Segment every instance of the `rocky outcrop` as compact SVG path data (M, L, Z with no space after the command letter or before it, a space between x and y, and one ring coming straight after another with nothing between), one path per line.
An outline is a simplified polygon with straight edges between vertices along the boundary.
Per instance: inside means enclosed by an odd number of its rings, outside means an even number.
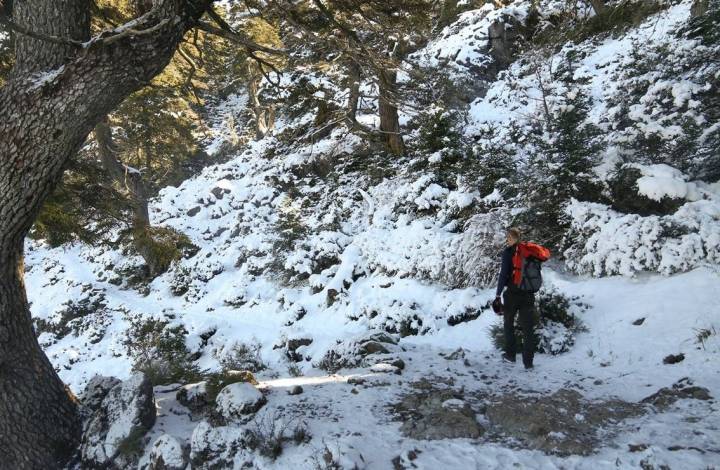
M412 385L419 391L408 394L398 403L394 406L394 410L403 421L401 431L403 435L410 438L432 440L452 438L478 438L484 433L484 429L476 420L475 413L465 401L461 391L434 385L428 386L428 382L422 382Z
M551 395L528 396L517 393L510 393L490 400L486 410L486 415L495 430L506 436L516 439L524 443L527 447L561 455L589 455L600 443L600 429L603 428L603 436L607 437L613 426L625 419L642 414L645 408L641 405L616 399L599 402L586 401L578 391L567 389L561 389Z
M137 461L144 446L143 442L145 434L155 424L156 410L152 386L148 378L143 373L136 373L124 382L116 383L113 379L99 378L91 380L92 388L87 391L85 396L88 406L96 406L85 426L80 449L83 468L92 469L127 468Z

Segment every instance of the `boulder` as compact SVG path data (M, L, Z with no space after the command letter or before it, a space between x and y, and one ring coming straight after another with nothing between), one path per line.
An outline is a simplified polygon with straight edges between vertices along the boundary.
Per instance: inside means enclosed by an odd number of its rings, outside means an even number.
M80 398L81 403L91 412L94 412L98 410L109 391L122 382L118 378L98 375L94 375L88 382L84 391Z
M152 445L149 455L149 464L142 470L184 470L189 462L189 454L190 450L188 445L182 443L176 438L168 434L163 434Z
M233 426L226 426L214 427L207 421L202 421L194 428L190 441L190 461L193 469L250 468L243 465L233 466L238 464L238 453L248 447L249 436L245 429Z
M242 419L256 412L266 403L266 399L260 391L256 387L249 383L245 382L238 382L229 385L222 389L216 398L216 410L225 420L231 420Z
M142 440L149 429L155 424L156 410L152 386L148 378L143 373L135 373L127 380L117 384L108 391L98 407L87 422L83 433L80 450L83 467L90 469L121 468L136 461L143 448ZM94 390L101 390L100 385Z

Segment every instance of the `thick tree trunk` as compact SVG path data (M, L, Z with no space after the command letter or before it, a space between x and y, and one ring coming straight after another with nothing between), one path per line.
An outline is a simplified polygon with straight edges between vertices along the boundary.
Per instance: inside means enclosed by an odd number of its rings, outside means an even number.
M32 327L30 313L23 283L23 241L3 239L0 243L0 470L23 469L57 468L74 453L74 445L80 438L80 424L76 411L76 401L69 390L67 390L38 344Z
M393 70L382 70L379 74L379 102L380 130L384 134L386 144L389 150L396 155L400 155L404 154L404 145L400 130L398 111L397 107L394 103L397 73Z
M167 65L185 31L193 25L207 3L200 4L185 0L158 0L152 11L137 20L132 28L106 34L104 39L55 61L42 50L47 44L32 48L18 45L17 67L10 80L0 89L0 109L4 112L0 124L0 267L0 470L42 469L59 468L78 443L79 427L75 404L40 348L32 330L30 313L24 288L22 255L24 239L44 201L58 183L66 160L76 153L95 125L127 96L146 84ZM72 25L72 17L85 22L85 10L79 13L65 8L72 4L89 6L89 2L45 0L27 0L15 3L16 18L23 18L24 26L44 34L43 25L60 24ZM44 72L31 78L28 73Z

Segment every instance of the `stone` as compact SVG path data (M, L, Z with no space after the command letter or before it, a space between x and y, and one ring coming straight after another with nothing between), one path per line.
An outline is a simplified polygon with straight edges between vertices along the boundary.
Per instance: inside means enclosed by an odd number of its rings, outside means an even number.
M88 409L93 412L99 409L104 399L112 388L113 388L122 382L118 378L98 375L94 375L88 382L84 391L80 398L81 403Z
M404 436L414 439L433 440L452 438L469 438L474 439L480 437L485 431L475 418L475 413L463 399L461 392L440 386L427 389L404 396L400 402L394 406L394 410L403 421L401 431Z
M238 382L229 385L222 389L216 398L216 409L219 414L227 420L241 419L258 411L267 401L263 395L256 387L249 383L245 382Z
M380 353L385 354L390 353L386 346L380 342L371 340L361 344L359 349L359 353L363 356Z
M683 399L692 399L706 401L713 399L708 389L703 387L694 386L692 381L684 377L670 387L662 388L655 393L641 400L641 403L650 404L662 411L667 409L678 400Z
M645 318L643 317L632 322L633 325L635 326L639 326L643 324L645 320Z
M289 389L287 393L290 395L297 395L302 394L304 390L303 389L300 385L295 385Z
M194 217L196 215L200 212L201 208L200 206L195 206L187 211L187 215L190 217Z
M211 192L216 199L221 200L222 200L225 194L230 193L229 189L216 186L211 191Z
M203 381L198 383L188 384L183 386L177 391L176 396L177 401L182 405L186 407L195 413L200 413L206 410L211 404L211 399L208 392L207 386L207 382Z
M181 443L178 439L168 434L163 434L153 443L149 455L149 464L140 470L184 470L189 462L189 456L190 450L189 445Z
M117 384L109 390L100 405L84 428L80 449L83 468L106 468L112 464L122 467L119 463L130 466L137 457L134 451L142 447L141 440L150 428L155 424L156 410L152 386L148 378L143 373L135 373L127 380Z
M663 359L663 364L670 365L675 364L681 362L685 359L685 355L682 353L678 354L671 354L667 356Z

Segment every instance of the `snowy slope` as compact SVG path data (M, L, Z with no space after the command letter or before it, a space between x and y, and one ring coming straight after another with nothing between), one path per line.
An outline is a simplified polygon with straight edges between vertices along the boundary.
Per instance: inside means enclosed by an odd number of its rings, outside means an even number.
M321 141L276 154L281 145L272 137L249 143L244 152L175 188L165 188L150 206L152 224L172 227L186 234L200 250L145 286L129 287L129 273L143 261L119 250L76 244L52 249L36 241L26 246L26 283L35 319L58 324L70 305L92 305L85 316L72 321L69 335L43 333L39 339L63 380L78 393L95 373L128 378L134 363L124 344L133 320L163 319L187 329L186 344L201 368L215 370L236 345L256 346L267 369L257 374L269 400L257 419L306 422L312 441L288 449L275 461L247 452L236 456L235 465L248 461L257 468L317 468L317 456L328 448L346 468L393 468L392 459L420 468L635 468L643 463L681 468L707 468L720 464L720 411L715 401L681 400L667 410L647 412L623 422L590 457L556 455L528 449L506 437L433 441L405 438L391 409L423 377L464 390L465 400L483 421L483 401L489 396L576 389L588 400L620 399L634 403L686 377L720 397L720 336L716 333L699 343L699 333L720 331L720 319L714 286L720 285L720 191L717 183L693 180L676 168L640 164L639 192L651 198L669 194L686 200L671 218L694 226L687 239L664 245L669 257L642 255L668 240L646 235L657 228L650 217L624 219L604 208L580 202L570 210L580 230L592 231L577 266L551 265L546 271L546 284L589 305L580 318L589 330L578 335L569 353L537 357L537 370L527 373L500 363L487 330L499 321L485 305L495 296L491 286L508 214L499 210L462 219L457 215L499 195L482 195L470 187L451 190L440 185L430 171L414 172L406 162L388 163L362 153L362 140L338 131ZM689 3L682 1L622 36L568 47L555 58L582 50L578 90L559 83L551 94L551 107L562 108L565 98L581 92L594 98L588 119L606 131L607 151L598 175L614 164L621 142L653 127L671 140L676 134L672 122L652 114L661 89L674 96L673 105L694 119L692 100L702 85L683 75L659 83L635 104L636 126L613 130L614 104L623 93L623 66L638 43L677 41L677 56L698 46L690 40L676 40L670 33L688 17ZM518 62L471 105L465 135L487 137L489 144L508 141L512 127L542 113L534 73ZM521 3L502 12L489 6L466 13L418 54L430 67L447 60L480 66L488 57L476 49L488 24L502 13L523 19L529 4ZM317 368L329 351L352 347L354 340L381 329L397 336L406 370L398 376L355 365L330 374ZM229 440L239 427L213 429L205 422L191 421L188 411L177 403L173 386L156 389L160 414L147 447L165 431L184 443L204 439ZM246 101L236 95L218 109L210 153L234 137L234 118ZM298 362L289 360L285 345L292 339L306 340L297 350ZM442 357L463 347L467 362ZM683 362L663 365L665 356L683 353ZM292 385L302 385L306 392L296 397L285 393ZM349 377L366 377L367 386L347 384ZM539 68L550 77L553 57ZM281 121L277 132L298 122ZM646 444L641 451L631 451L629 445Z

